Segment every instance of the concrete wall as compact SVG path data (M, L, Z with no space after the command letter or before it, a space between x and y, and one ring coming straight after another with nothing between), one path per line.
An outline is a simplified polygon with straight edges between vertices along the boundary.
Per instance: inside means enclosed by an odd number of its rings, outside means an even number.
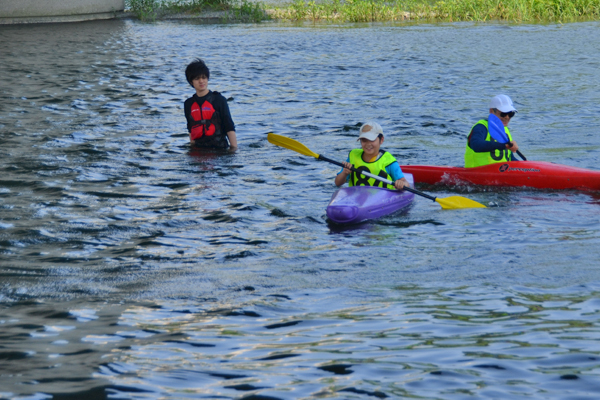
M104 19L115 18L118 14L124 10L124 0L0 0L0 24L40 23L47 22L71 22L98 19Z

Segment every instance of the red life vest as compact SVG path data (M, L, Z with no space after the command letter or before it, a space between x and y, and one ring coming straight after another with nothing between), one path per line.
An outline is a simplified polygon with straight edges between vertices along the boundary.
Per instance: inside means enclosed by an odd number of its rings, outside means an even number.
M191 107L191 117L196 122L191 129L191 139L194 140L198 139L204 136L213 136L217 130L215 125L212 120L215 110L212 104L205 100L201 107L197 102L194 102Z

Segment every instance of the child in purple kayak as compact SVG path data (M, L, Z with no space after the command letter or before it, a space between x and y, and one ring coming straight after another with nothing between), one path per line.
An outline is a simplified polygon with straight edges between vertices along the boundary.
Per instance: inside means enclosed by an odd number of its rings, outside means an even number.
M342 170L336 176L334 181L337 187L341 186L347 181L350 186L378 186L390 189L396 189L401 190L405 187L410 187L409 183L404 177L404 175L396 159L389 153L379 148L384 141L383 130L377 122L367 122L360 127L359 138L362 148L351 150ZM353 165L359 171L364 171L376 175L394 182L393 186L350 170Z

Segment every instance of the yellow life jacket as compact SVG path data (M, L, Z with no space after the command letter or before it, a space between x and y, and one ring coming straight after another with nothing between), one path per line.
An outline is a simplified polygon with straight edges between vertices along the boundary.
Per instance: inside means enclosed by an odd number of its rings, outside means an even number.
M366 162L362 159L363 149L354 149L350 151L349 158L349 162L354 165L355 168L361 171L365 171L389 180L393 179L387 172L385 168L397 160L389 153L384 151L382 155L376 160L372 162ZM349 182L349 186L377 186L389 189L395 189L393 185L389 185L373 178L368 177L353 171L350 176Z
M499 150L495 150L488 152L476 152L470 147L468 141L467 143L464 156L465 163L465 167L469 168L492 164L495 163L506 162L511 160L511 151L507 149ZM477 124L483 124L488 132L485 140L496 142L489 134L488 123L487 119L481 119L472 127L470 133ZM509 141L513 141L508 127L503 127L508 137Z

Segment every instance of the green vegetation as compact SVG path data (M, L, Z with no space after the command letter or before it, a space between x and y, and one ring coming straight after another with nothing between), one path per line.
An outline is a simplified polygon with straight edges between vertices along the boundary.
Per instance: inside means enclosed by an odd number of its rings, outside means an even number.
M269 18L262 3L248 0L125 0L126 9L130 11L138 18L142 20L154 20L166 16L177 14L197 15L206 12L223 12L223 18L224 22L230 21L249 22L258 22Z
M426 21L489 21L494 20L514 22L568 22L600 19L600 1L596 0L433 0L344 0L326 0L318 2L311 0L296 0L284 8L277 8L271 17L278 19L347 22L395 21L417 20Z
M412 20L407 2L396 1L388 2L372 0L327 0L320 2L300 0L296 0L285 8L276 8L272 16L277 19L290 20L295 21L304 20L338 22L358 22Z
M570 22L584 20L592 20L600 18L600 2L596 0L490 0L451 0L449 1L440 1L436 3L433 10L439 18L444 18L451 21L476 21L499 20L518 22Z
M600 0L316 0L295 0L284 6L275 8L268 13L264 4L253 0L126 0L126 7L142 20L151 20L173 14L186 14L195 15L210 11L223 11L223 21L257 22L273 18L281 20L300 21L347 22L401 21L453 22L458 21L476 21L539 22L569 22L600 19Z

